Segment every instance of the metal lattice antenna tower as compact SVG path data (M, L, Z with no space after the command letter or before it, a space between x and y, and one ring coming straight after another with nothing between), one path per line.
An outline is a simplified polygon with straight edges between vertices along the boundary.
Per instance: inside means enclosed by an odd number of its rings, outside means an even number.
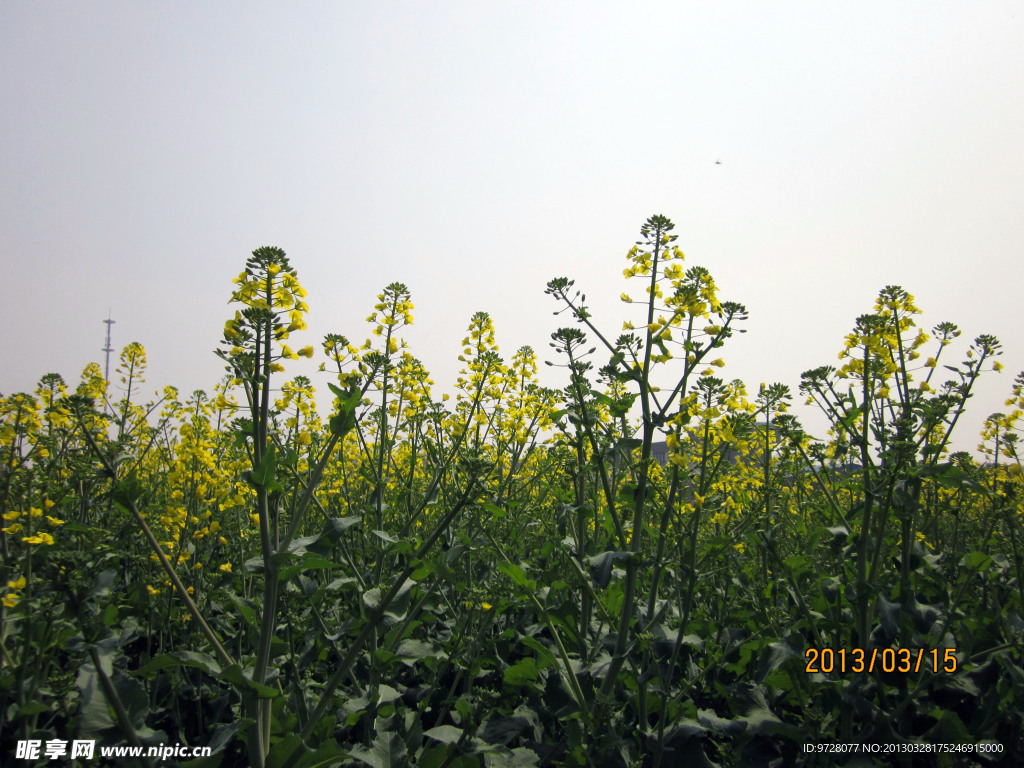
M110 312L108 308L108 319L102 321L107 325L106 338L106 344L102 351L106 352L105 367L105 380L109 383L109 371L110 353L113 351L111 343L111 325L117 321L110 319Z

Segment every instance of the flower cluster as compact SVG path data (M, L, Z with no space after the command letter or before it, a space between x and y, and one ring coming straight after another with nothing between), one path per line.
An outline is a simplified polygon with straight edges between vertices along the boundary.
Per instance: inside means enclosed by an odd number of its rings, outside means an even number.
M230 301L244 305L225 323L223 339L228 351L219 353L229 362L229 368L239 380L252 382L269 372L284 370L279 360L313 356L313 347L305 347L295 352L284 342L292 332L306 329L304 315L309 311L304 299L307 295L283 250L271 247L265 247L254 250L244 269L233 281L237 286ZM272 350L271 339L281 344L279 350Z

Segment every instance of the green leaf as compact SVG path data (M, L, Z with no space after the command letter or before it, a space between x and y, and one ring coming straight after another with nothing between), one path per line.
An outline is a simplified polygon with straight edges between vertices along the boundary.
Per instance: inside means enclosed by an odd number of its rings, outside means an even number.
M381 684L378 689L378 696L377 703L381 705L389 703L401 698L401 693L394 688L385 684Z
M252 420L247 419L240 419L235 423L239 426L233 431L233 440L235 447L243 447L248 439L253 437L255 433Z
M90 592L88 598L95 598L104 597L110 594L110 589L117 574L116 570L110 569L106 569L97 575L94 587Z
M410 662L422 659L436 656L438 652L438 648L435 644L416 639L405 639L400 642L396 649L395 653L396 657L402 660L410 666L413 666Z
M924 736L930 743L961 744L970 744L977 740L976 735L967 729L958 715L951 711L943 711L940 719Z
M247 727L253 722L248 718L240 718L231 723L220 723L214 729L211 737L207 744L211 751L211 754L216 754L224 750L227 745L231 742L240 729Z
M362 596L362 601L365 608L373 615L379 614L393 621L401 620L408 609L412 589L415 585L414 581L407 579L402 586L387 605L382 605L382 599L386 593L379 588L374 588L366 591Z
M743 732L747 726L745 722L720 717L712 710L706 710L698 709L698 721L699 725L717 734L725 736L735 736Z
M520 566L515 564L503 562L499 562L496 566L498 570L511 578L515 584L525 589L532 591L536 590L536 582L527 578L525 570Z
M842 525L837 525L827 528L827 531L833 536L832 545L836 547L842 546L846 541L850 534L850 532L846 526Z
M630 393L622 396L610 406L610 414L614 417L618 417L625 416L633 406L638 393ZM665 352L664 345L660 344L663 352Z
M488 512L495 518L503 518L507 516L508 511L499 507L490 502L484 502L482 506Z
M130 473L117 484L112 493L113 500L127 507L136 502L143 496L145 490L134 469Z
M245 688L254 692L261 698L274 698L279 695L279 691L275 688L254 682L250 677L246 676L239 664L235 663L224 669L222 673L218 675L219 679L229 682L240 688Z
M607 551L587 558L591 577L597 587L604 590L609 584L614 566L617 562L629 563L632 559L634 553L627 551Z
M929 465L921 468L915 473L920 477L933 479L945 487L960 489L969 489L979 494L991 497L993 492L958 466L952 463L944 463L937 465Z
M960 560L959 565L970 570L978 572L986 572L991 569L995 562L991 556L979 551L971 551Z
M48 712L50 708L48 705L38 701L33 701L19 707L20 706L15 705L17 711L16 718L22 718L46 712Z
M395 544L399 542L399 540L391 536L384 531L380 530L375 530L371 532L381 540L391 544Z
M401 737L396 732L385 732L378 735L372 748L368 750L363 747L358 747L350 751L351 756L375 768L400 768L406 764L407 748Z
M222 670L219 663L211 656L193 651L179 651L171 654L159 654L134 672L137 676L146 677L153 677L157 672L168 668L179 667L186 667L198 669L214 677L219 676Z
M504 680L507 684L519 686L529 686L536 682L538 677L539 672L535 660L531 657L525 657L517 662L513 665L504 670Z
M510 750L504 749L498 751L485 753L485 765L489 768L532 768L538 765L539 757L533 750L525 747L518 747Z
M274 444L270 444L258 467L253 470L251 474L251 481L253 485L257 486L266 487L269 491L277 488L271 488L274 484L276 461L276 448Z
M299 561L281 569L279 573L279 579L283 581L289 580L303 571L312 570L318 570L338 568L340 565L314 552L306 552L301 557Z
M338 388L331 385L331 389L341 400L338 413L330 417L329 424L332 435L343 437L354 428L356 423L355 412L361 398L361 392L357 386L347 393L342 393Z
M518 639L524 645L534 650L537 654L537 658L540 663L540 669L551 667L557 667L557 662L554 653L535 638L527 635L520 635Z
M530 722L525 718L516 716L508 717L498 715L490 718L478 735L483 741L489 744L495 744L506 745L525 731L530 729Z
M771 711L765 698L763 688L746 682L736 687L734 700L730 703L744 712L743 716L736 717L735 720L746 724L748 734L759 736L780 736L795 741L803 741L806 737L804 733L799 727L782 721Z
M446 744L456 744L462 739L464 732L463 730L450 725L441 725L426 731L424 735Z
M758 666L758 679L763 682L770 673L776 670L786 662L789 658L799 658L799 656L787 643L781 642L771 643L768 647L768 653L761 656Z
M322 535L327 538L335 540L347 529L361 522L362 516L357 515L345 517L328 519L325 524L325 528Z
M212 657L206 654L190 651L179 651L172 655L180 660L183 665L199 669L211 675L217 675L221 673L221 668L218 662Z
M334 768L348 763L344 752L335 740L331 739L323 740L314 751L302 742L298 734L291 733L273 745L267 757L266 764L267 768Z

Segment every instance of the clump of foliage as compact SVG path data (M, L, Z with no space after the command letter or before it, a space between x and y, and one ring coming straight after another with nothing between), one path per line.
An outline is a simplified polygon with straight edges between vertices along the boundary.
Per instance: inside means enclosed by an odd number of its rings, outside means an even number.
M434 396L430 376L402 339L414 308L408 287L392 282L376 297L364 345L332 333L321 342L327 416L308 377L285 378L288 361L318 354L313 345L292 349L291 336L305 331L306 293L283 250L257 248L237 278L220 348L226 375L212 390L139 402L147 358L141 344L125 347L118 368L121 397L91 364L73 391L56 373L43 376L36 391L0 398L0 584L0 752L13 754L16 740L97 739L102 744L210 746L213 755L182 762L186 766L479 766L866 765L1014 764L1024 753L1022 507L1019 443L1024 373L1014 383L1008 414L992 414L982 431L981 462L948 446L979 376L998 367L999 341L983 334L957 353L961 331L949 322L921 331L912 295L888 286L846 339L840 363L804 372L798 390L829 417L829 434L814 440L788 411L792 392L783 384L762 385L755 394L719 376L726 344L748 319L744 305L723 299L706 268L686 267L669 219L654 215L628 253L625 277L643 288L617 336L604 330L571 279L553 279L546 289L569 322L550 337L562 390L540 386L537 353L527 345L502 358L488 314L473 314L460 348L455 398ZM834 753L818 747L836 743L864 745L861 752Z

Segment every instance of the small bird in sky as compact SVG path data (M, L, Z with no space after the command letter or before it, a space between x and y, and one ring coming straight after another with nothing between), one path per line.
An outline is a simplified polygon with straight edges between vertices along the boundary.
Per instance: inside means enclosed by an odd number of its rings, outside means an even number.
M721 161L720 160L716 160L715 163L717 165L721 165Z

